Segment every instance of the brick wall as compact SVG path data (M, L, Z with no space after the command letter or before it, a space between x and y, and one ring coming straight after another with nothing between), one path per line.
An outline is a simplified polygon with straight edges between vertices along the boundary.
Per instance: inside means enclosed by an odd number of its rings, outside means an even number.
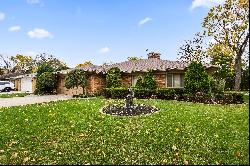
M166 74L156 74L155 73L154 78L157 84L157 87L161 88L165 88L166 86Z
M87 79L87 85L85 89L85 90L87 94L91 94L95 93L100 92L104 89L106 85L105 83L105 79L102 75L92 74ZM68 89L64 86L65 82L66 75L60 75L59 74L58 79L57 93L60 94L74 95L81 94L83 93L83 89L80 87L76 88Z

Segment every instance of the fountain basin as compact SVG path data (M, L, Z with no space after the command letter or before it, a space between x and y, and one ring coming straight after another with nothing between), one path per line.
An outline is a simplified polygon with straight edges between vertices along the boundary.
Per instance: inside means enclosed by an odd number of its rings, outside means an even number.
M141 105L143 104L137 105L132 105L129 107L127 107L123 105L113 104L115 105L110 105L103 107L100 111L103 113L111 115L124 116L131 116L146 115L154 113L159 111L160 110L152 106L146 105Z

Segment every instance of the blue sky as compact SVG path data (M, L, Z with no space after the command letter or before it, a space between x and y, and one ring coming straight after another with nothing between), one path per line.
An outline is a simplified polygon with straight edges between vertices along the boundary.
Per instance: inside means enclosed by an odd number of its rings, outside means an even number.
M87 60L91 60L95 64L99 65L107 61L120 62L125 60L130 56L135 56L147 58L146 48L150 51L161 52L161 59L176 60L178 49L184 42L184 40L192 38L195 33L201 30L201 24L209 9L213 5L220 3L223 0L0 0L0 53L9 56L20 54L36 56L36 54L45 52L53 55L62 60L72 67Z

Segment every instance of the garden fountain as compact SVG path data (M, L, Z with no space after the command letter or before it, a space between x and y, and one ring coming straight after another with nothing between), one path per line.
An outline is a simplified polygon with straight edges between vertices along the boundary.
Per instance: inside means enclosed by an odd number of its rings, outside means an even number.
M125 104L121 105L122 104L113 104L106 106L101 109L101 113L102 112L106 114L122 116L133 116L150 114L159 111L158 109L152 106L140 104L138 105L133 103L134 93L131 87L129 88L128 89L128 94L125 98Z

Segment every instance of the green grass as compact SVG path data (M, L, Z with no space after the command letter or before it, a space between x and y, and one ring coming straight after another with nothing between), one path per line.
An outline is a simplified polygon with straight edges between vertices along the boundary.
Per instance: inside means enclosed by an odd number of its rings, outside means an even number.
M236 105L208 105L174 101L148 100L137 100L137 103L143 103L153 105L159 108L161 111L150 116L128 117L120 117L105 115L99 112L100 108L113 100L108 101L104 99L96 98L94 99L83 99L55 102L18 107L4 108L0 109L0 164L120 164L183 164L184 160L188 161L188 164L201 164L205 165L210 164L249 164L249 115L248 104ZM235 155L238 150L239 156ZM176 146L176 151L172 148Z
M13 93L9 94L0 94L0 98L8 98L19 97L23 97L29 95L28 93Z

